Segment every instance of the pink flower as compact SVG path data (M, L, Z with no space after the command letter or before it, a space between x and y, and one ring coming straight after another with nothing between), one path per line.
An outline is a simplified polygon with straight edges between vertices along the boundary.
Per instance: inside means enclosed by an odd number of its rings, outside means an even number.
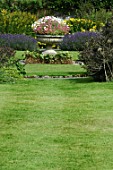
M64 35L69 33L70 29L68 25L67 26L63 19L52 16L46 16L34 22L34 24L32 24L32 28L34 32L38 34L53 35Z

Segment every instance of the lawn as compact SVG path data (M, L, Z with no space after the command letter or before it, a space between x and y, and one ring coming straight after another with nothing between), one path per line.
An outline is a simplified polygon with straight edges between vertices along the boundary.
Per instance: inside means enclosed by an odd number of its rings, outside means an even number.
M35 75L39 75L43 76L46 75L53 76L51 75L55 76L59 76L72 75L81 74L85 74L86 72L86 70L79 65L75 65L77 66L70 64L61 64L63 65L59 64L29 64L25 66L25 67L27 74L28 75L30 76Z
M0 87L0 161L0 170L113 170L113 103L113 82L105 83L98 83L94 82L89 78L80 78L78 79L71 79L65 80L61 79L57 80L51 79L28 79L20 80L12 84L1 84ZM35 71L39 71L42 66L38 65L33 69L33 65L29 65L27 69L27 74L40 74ZM73 72L80 71L80 67L75 70L71 64L72 68L64 71L69 72ZM51 71L54 72L55 68Z

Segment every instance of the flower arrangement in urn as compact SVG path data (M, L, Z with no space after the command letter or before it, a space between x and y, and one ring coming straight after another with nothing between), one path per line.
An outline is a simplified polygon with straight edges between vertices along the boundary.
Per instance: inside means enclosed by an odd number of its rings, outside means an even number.
M63 19L57 17L51 16L47 16L43 17L36 21L32 24L32 28L35 33L41 35L65 35L69 33L70 29L70 28Z

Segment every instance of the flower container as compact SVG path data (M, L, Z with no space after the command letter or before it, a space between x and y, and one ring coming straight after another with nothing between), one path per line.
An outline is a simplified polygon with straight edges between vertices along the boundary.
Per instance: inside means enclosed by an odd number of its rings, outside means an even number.
M42 43L45 43L46 45L46 50L41 53L46 54L56 54L57 52L56 51L52 49L53 44L56 45L57 45L63 41L63 37L65 36L62 35L37 35L37 40Z
M63 19L57 17L51 16L46 16L34 22L34 24L32 24L33 31L35 32L37 36L37 40L42 43L45 43L47 46L46 51L42 53L48 54L48 53L52 54L56 54L56 50L55 52L52 48L52 45L55 44L55 45L60 43L61 42L62 42L64 35L68 34L70 29L69 27Z

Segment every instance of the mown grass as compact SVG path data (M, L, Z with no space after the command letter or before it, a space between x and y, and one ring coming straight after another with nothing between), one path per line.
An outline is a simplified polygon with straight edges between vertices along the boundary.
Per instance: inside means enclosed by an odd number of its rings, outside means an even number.
M112 170L113 168L113 127L113 97L112 88L113 84L112 82L106 83L95 83L88 78L83 79L65 80L52 80L25 79L13 84L5 84L0 85L0 130L0 170L71 170Z
M81 74L85 74L86 72L86 70L82 67L80 65L64 64L60 65L62 64L27 64L25 67L27 75L42 75L42 76L46 75L53 76L51 75L58 76L72 75Z
M19 50L15 51L15 58L22 59L23 59L23 54L24 56L25 51L17 51Z

